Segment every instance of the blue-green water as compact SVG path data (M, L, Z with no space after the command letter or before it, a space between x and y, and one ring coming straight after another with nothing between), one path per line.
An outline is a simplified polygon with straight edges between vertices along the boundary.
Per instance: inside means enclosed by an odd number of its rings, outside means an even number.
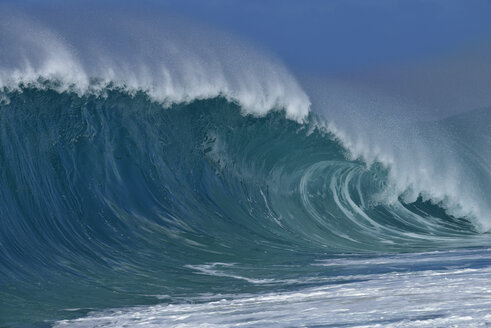
M221 98L208 99L164 108L142 93L131 96L121 91L108 91L106 97L77 95L33 88L8 93L9 100L0 106L0 218L0 264L0 322L5 326L49 325L58 320L76 318L101 309L160 304L194 304L216 299L287 293L305 289L371 281L370 276L456 268L487 267L490 263L488 249L472 251L485 254L481 260L431 255L404 255L416 252L440 251L485 243L469 220L447 215L442 208L420 199L413 203L374 203L371 198L387 186L387 170L380 165L366 166L363 162L348 160L346 151L332 135L319 127L313 113L305 124L286 119L283 112L272 112L262 117L241 114L240 107ZM376 265L378 257L387 258L389 265ZM171 324L163 318L160 324Z

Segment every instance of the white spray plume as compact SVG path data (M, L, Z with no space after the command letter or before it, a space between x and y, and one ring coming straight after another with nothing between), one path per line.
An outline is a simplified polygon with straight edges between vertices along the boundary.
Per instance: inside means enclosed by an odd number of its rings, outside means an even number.
M38 17L34 18L3 9L0 19L0 88L14 89L22 85L34 85L40 88L46 80L55 81L57 91L71 90L80 93L98 93L108 87L122 88L131 93L142 91L148 94L152 99L165 105L221 96L231 101L239 103L247 114L262 115L272 109L284 109L288 118L301 121L308 115L310 100L293 77L279 61L256 50L252 47L229 36L212 30L166 17L152 18L135 15L131 17L116 13L81 14L67 13L66 21L56 24Z

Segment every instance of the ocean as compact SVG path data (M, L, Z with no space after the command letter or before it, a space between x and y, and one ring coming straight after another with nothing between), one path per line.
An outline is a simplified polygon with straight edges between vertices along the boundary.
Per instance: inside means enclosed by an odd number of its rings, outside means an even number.
M0 97L0 327L488 327L491 323L491 243L488 232L491 227L491 110L481 109L430 121L406 120L390 125L341 113L331 120L327 109L312 101L309 92L279 60L217 31L161 32L169 25L149 24L146 16L131 22L131 32L112 21L100 34L101 22L93 17L93 33L77 34L77 22L69 29L11 14L1 22Z

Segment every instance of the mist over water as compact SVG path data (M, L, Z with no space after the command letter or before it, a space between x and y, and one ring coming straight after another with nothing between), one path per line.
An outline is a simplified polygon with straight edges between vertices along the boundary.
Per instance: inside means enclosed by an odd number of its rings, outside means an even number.
M64 7L63 14L49 6L23 8L3 4L0 21L0 325L10 327L39 326L113 327L126 325L227 327L234 326L422 326L487 324L490 296L481 287L489 281L491 212L491 112L487 109L423 116L418 104L381 90L335 78L297 77L281 59L224 31L166 13L105 6L90 8ZM450 286L459 292L456 298L444 290ZM476 302L458 306L467 300L478 298Z

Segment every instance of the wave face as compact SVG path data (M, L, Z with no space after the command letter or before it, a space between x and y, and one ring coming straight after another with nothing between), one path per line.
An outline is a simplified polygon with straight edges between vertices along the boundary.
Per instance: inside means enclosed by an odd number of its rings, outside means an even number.
M16 322L15 308L23 304L33 321L76 316L98 307L156 303L155 295L179 296L209 291L210 281L199 276L211 275L243 281L230 290L215 281L211 288L218 292L237 292L249 290L252 284L261 288L279 281L293 281L305 272L268 271L264 268L292 262L307 263L322 254L417 251L469 245L479 237L470 221L446 214L444 210L420 199L413 203L381 202L379 196L388 185L388 172L380 165L367 166L362 162L345 159L347 152L331 134L320 127L312 113L305 124L286 119L283 112L271 112L262 117L244 116L241 107L221 97L163 108L143 93L130 95L125 91L107 90L104 97L34 88L24 88L6 94L9 100L0 106L1 228L2 252L0 256L2 283L2 316Z

